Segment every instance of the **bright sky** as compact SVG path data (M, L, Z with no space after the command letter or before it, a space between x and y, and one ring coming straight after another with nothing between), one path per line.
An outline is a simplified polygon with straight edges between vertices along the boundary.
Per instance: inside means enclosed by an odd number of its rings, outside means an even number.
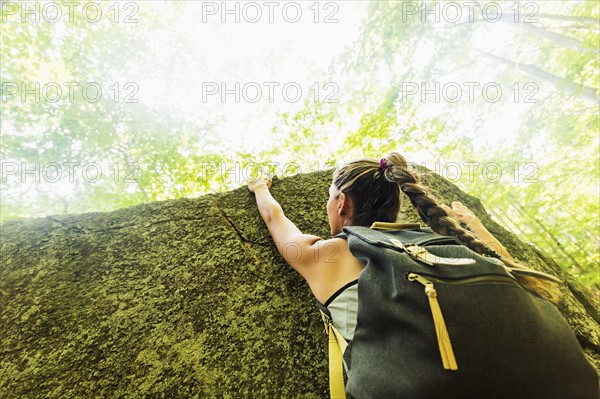
M155 33L151 50L157 62L152 65L152 72L139 75L140 102L158 107L166 105L179 110L202 124L203 119L219 115L225 118L218 128L218 136L229 139L232 146L258 147L268 144L261 141L261 132L267 132L276 123L276 112L299 110L306 98L322 98L329 94L336 98L335 91L344 83L327 76L327 71L335 58L358 37L360 18L367 3L360 1L342 2L279 2L271 9L260 2L234 2L229 4L218 2L186 2L179 23L164 31ZM252 23L261 12L262 16L257 23ZM274 22L269 22L269 11ZM296 23L289 22L298 19Z
M350 84L337 68L332 72L330 68L345 49L358 39L361 19L365 17L367 1L329 1L237 2L185 1L176 3L165 1L139 1L138 23L129 27L149 35L147 51L150 62L131 59L130 77L114 76L111 81L124 83L133 80L139 89L135 96L143 106L152 108L158 113L173 113L203 126L208 121L218 121L213 133L219 143L227 142L225 150L231 153L238 149L244 152L260 151L269 147L270 131L279 121L278 113L299 111L307 97L323 101L326 96L343 101L345 87ZM520 102L508 105L500 118L487 120L473 138L484 145L493 146L512 140L519 125L519 118L530 106ZM487 24L486 35L475 35L474 49L502 48L514 41L514 30L506 24ZM446 76L441 84L473 80L484 83L493 81L497 71L474 66L469 72L472 76ZM459 104L456 115L466 123L463 132L475 132L469 125L480 111L476 104L464 107ZM424 39L417 50L417 64L425 65L435 54ZM440 112L448 103L427 101L421 112L428 117ZM65 195L74 194L76 187L68 183L49 184L50 189ZM359 114L341 120L343 132L355 129ZM421 154L410 154L414 162L432 162L431 152L425 151ZM391 78L382 67L383 76L376 76L384 89ZM512 96L509 88L503 86L504 96ZM183 155L190 155L191 149L180 149ZM164 27L156 30L157 17ZM48 81L51 77L38 76L37 80ZM477 100L481 102L481 91L477 91ZM198 131L198 139L206 133ZM56 33L61 34L59 23Z
M360 21L364 17L367 1L322 2L278 2L271 8L260 2L182 2L182 9L168 29L152 33L152 47L148 49L156 61L136 78L140 88L139 97L141 103L161 109L174 108L201 125L208 119L221 118L216 130L217 137L227 140L230 149L258 150L269 146L267 132L278 122L277 112L292 112L301 108L304 99L308 97L322 99L330 93L335 100L341 98L345 83L340 75L328 76L328 69L343 50L358 38ZM486 145L493 145L513 139L521 116L529 107L521 102L510 106L500 120L488 120L477 137L484 137ZM513 40L514 30L505 24L488 24L490 29L485 35L477 36L472 48L483 49L505 46ZM495 70L472 70L474 81L493 82ZM433 55L424 40L423 47L416 52L424 64ZM428 101L424 111L433 115L444 107L443 102L438 104ZM142 2L142 6L149 12L156 9L171 10L165 4ZM463 109L463 117L467 121L476 116ZM349 129L355 128L355 121L343 121ZM508 87L503 87L503 97L512 95ZM462 76L454 80L460 83L469 78ZM481 102L481 89L475 94Z

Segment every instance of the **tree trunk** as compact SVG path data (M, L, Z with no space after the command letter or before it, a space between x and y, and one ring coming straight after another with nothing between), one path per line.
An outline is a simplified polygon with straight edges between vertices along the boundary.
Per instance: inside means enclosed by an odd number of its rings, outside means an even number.
M596 104L600 104L600 99L598 91L594 88L586 86L570 81L565 81L558 76L543 70L532 64L523 64L483 51L478 51L482 55L500 63L509 66L530 76L551 84L556 88L579 98Z
M15 220L1 224L0 311L0 398L39 397L139 397L324 398L328 396L327 341L314 300L302 278L286 264L276 250L256 208L254 196L245 187L232 191L195 198L156 202L110 212ZM537 269L558 273L565 280L562 310L594 364L600 366L599 314L594 299L577 281L564 273L553 261L522 242L490 219L479 200L466 194L434 173L424 178L443 202L459 200L469 206L520 261ZM329 237L329 229L325 209L331 170L276 180L271 190L290 219L304 232ZM402 219L416 222L416 213L404 202Z
M535 26L530 23L523 23L523 21L515 22L515 18L514 14L505 14L501 16L500 21L516 28L545 39L560 46L571 49L580 53L583 53L588 51L595 54L599 51L596 49L587 48L583 42L547 29L547 28Z
M598 20L597 18L581 16L569 16L556 14L540 13L536 13L536 17L559 20L561 21L578 22L582 23L587 24L592 27L598 27Z

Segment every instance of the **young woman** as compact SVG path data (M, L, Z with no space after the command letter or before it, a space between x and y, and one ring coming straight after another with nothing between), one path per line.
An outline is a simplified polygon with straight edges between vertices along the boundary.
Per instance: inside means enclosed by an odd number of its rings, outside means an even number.
M496 258L513 267L523 267L515 264L510 255L497 239L488 231L473 213L459 202L453 202L451 208L437 202L420 183L418 177L400 154L393 152L380 160L366 158L350 162L335 170L326 208L333 239L327 239L302 233L285 215L281 207L269 192L271 182L262 180L250 182L247 187L255 194L258 208L280 253L292 267L304 277L316 299L330 310L335 327L348 342L352 340L357 321L358 295L357 282L364 266L350 251L346 238L334 237L342 231L344 226L370 226L375 222L396 222L400 207L400 193L405 193L423 220L434 232L446 236L453 236L477 253ZM553 283L524 276L518 278L523 285L540 295L555 302L559 296L559 290ZM291 243L301 251L294 251L292 258L282 249ZM314 252L327 253L327 257L315 257ZM589 371L586 375L595 374ZM580 361L584 355L580 353Z
M333 181L329 189L329 199L326 206L332 237L341 232L343 227L352 225L371 226L374 221L395 222L400 208L400 190L407 195L423 220L438 234L456 237L476 252L502 259L512 264L512 257L497 239L490 233L470 210L459 202L452 202L452 208L438 203L420 183L417 175L411 171L404 157L394 152L378 161L366 158L347 163L334 172ZM258 209L276 245L288 263L304 277L317 300L324 304L342 288L356 281L364 266L350 252L346 239L340 238L323 239L317 236L302 233L285 215L281 207L269 192L271 181L259 180L248 183L249 190L255 193ZM282 248L290 243L301 249L299 257L295 250L290 258ZM558 292L556 288L541 281L547 295L557 298ZM327 253L328 257L315 257L314 252ZM468 230L461 227L460 223L466 225Z

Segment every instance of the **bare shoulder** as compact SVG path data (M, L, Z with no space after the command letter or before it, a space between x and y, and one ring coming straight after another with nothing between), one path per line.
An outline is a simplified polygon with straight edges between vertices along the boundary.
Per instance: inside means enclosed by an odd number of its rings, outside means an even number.
M339 258L346 258L350 253L346 239L338 238L332 238L330 239L322 239L313 243L311 249L314 255L313 262L323 264L334 263L339 263L341 259Z
M341 238L334 238L330 239L323 239L316 242L311 246L313 257L314 267L305 277L313 293L322 304L335 292L348 283L356 279L364 267L360 261L351 254L346 240Z

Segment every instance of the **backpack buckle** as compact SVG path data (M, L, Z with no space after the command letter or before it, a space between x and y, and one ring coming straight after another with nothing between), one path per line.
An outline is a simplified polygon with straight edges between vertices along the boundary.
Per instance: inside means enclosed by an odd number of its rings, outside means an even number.
M438 256L431 253L424 248L414 243L410 243L404 244L396 239L390 239L390 242L395 246L401 249L414 259L430 266L437 264L454 265L460 266L465 265L474 264L476 259L464 258L447 258Z

